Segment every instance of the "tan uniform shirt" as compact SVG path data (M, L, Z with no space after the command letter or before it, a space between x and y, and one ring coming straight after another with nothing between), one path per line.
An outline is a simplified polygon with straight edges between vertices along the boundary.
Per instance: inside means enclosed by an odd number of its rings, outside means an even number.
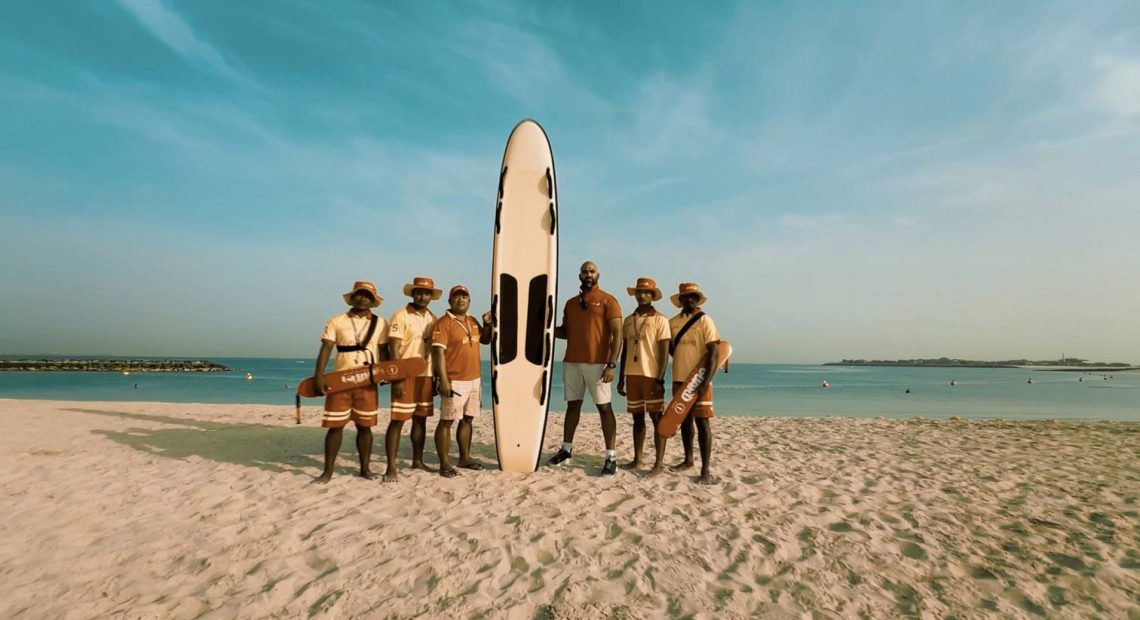
M672 333L669 320L655 309L643 316L635 312L625 318L623 325L623 334L625 346L625 374L649 377L655 379L659 377L668 360L659 358L658 353L658 343L662 340L669 341Z
M366 345L362 341L367 334L372 313L356 318L345 312L328 319L320 340L344 346ZM388 330L387 321L381 317L377 317L376 328L364 351L337 352L334 361L333 372L362 366L379 360L379 347L388 342Z
M719 342L720 336L712 319L708 315L704 315L686 331L674 349L673 356L672 376L674 381L684 381L700 362L706 352L707 344L713 342ZM691 317L691 315L678 314L669 320L672 335L678 333Z
M436 318L428 309L421 316L410 304L394 313L391 319L388 333L389 339L400 339L399 348L393 352L393 358L398 359L405 359L413 357L420 357L425 359L427 363L426 368L420 376L432 376L432 363L426 338L430 338L431 330Z

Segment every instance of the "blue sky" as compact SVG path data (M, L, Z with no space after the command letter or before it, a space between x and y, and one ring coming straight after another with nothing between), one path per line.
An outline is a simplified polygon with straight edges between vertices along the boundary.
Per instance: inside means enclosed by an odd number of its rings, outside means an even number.
M372 279L386 297L385 316L403 304L400 287L416 274L473 287L475 307L488 305L494 196L503 145L514 123L529 116L544 124L554 149L560 191L562 295L575 293L577 265L589 258L599 263L603 285L633 310L623 287L648 274L671 293L681 280L697 280L712 298L707 307L742 361L813 362L853 357L1089 358L1140 363L1140 174L1140 4L1133 2L540 3L200 2L120 0L113 2L6 3L0 13L0 274L0 353L262 356L314 356L323 321L343 307L339 296L355 279Z

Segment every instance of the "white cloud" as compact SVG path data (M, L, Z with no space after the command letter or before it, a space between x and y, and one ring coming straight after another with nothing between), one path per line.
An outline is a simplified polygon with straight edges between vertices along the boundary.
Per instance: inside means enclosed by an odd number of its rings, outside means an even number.
M115 0L125 9L145 28L155 37L193 65L209 69L216 73L231 79L241 79L240 74L231 65L220 51L197 35L188 23L179 15L164 4L162 0Z
M1128 60L1115 57L1099 56L1094 61L1094 66L1100 71L1099 82L1095 85L1094 96L1096 101L1102 109L1114 114L1127 117L1140 116L1140 60Z

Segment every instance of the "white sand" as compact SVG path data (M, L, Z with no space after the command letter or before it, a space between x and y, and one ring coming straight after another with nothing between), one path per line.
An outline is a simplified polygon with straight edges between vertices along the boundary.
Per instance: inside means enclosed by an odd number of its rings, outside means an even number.
M527 476L467 471L454 480L406 469L410 446L404 430L401 481L388 485L355 477L354 431L347 431L337 475L327 487L308 484L320 469L322 435L316 407L306 407L306 426L293 427L289 407L0 400L0 474L4 497L0 509L0 618L508 617L517 618L684 617L977 617L1140 618L1140 424L913 422L842 419L716 418L714 471L722 482L702 488L686 473L657 478L621 471L614 478L599 478L601 435L596 416L583 416L572 465ZM490 415L476 425L475 448L485 463L494 462ZM619 458L631 454L629 416L619 415ZM547 434L548 456L561 440L561 415L552 415ZM373 468L382 472L382 417ZM680 457L679 438L670 442L669 462Z

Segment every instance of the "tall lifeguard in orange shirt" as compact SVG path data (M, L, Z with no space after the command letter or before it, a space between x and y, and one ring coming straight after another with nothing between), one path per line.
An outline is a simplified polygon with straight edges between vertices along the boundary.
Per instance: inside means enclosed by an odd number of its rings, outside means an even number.
M432 472L436 471L423 463L423 453L426 435L426 419L434 414L434 391L429 345L431 330L436 318L428 309L429 303L442 297L442 290L434 288L434 280L426 277L415 277L412 282L404 285L403 292L413 300L393 315L390 321L388 335L393 360L420 357L427 361L427 367L421 375L391 384L392 403L391 418L386 434L385 442L387 461L387 468L383 477L384 483L397 480L397 453L403 422L412 419L411 439L413 451L412 468Z
M600 414L606 453L601 475L613 475L616 471L615 439L616 423L611 403L611 384L614 378L622 343L622 313L616 298L598 287L600 274L594 262L586 261L580 268L580 293L565 303L563 321L554 331L555 337L566 339L567 343L563 364L565 398L567 402L563 445L548 463L558 465L572 458L572 445L585 393L589 392Z

